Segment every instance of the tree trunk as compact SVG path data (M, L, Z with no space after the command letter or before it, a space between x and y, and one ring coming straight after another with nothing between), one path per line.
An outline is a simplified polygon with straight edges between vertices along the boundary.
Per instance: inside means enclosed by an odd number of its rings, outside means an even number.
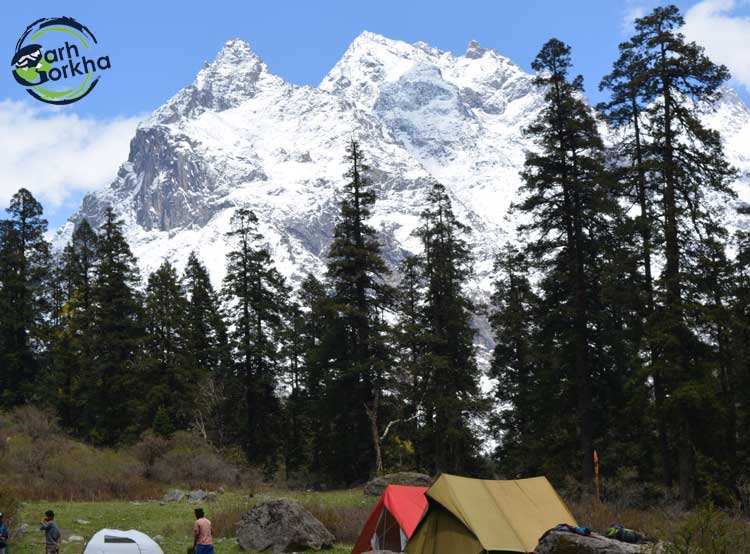
M664 229L665 249L665 261L666 311L668 334L672 336L672 344L665 354L666 362L673 378L669 383L675 387L687 372L687 365L683 355L686 351L682 329L681 287L680 280L680 248L678 240L678 218L676 198L676 178L674 170L674 150L673 145L671 84L664 68L661 78L664 107L664 148L663 171L665 186L663 200L665 219ZM690 505L694 497L694 464L692 442L688 417L688 409L680 408L678 416L678 455L680 496L684 504ZM667 57L664 44L661 48L662 67L667 68ZM678 383L674 383L675 377Z

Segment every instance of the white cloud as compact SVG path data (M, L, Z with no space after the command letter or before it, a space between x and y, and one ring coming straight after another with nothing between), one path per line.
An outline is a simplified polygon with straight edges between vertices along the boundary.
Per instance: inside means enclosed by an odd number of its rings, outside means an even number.
M726 65L730 70L735 81L750 91L750 15L741 15L736 12L743 6L750 5L747 0L702 0L688 10L685 14L685 24L683 31L688 38L704 46L708 55L714 62Z
M21 186L29 189L42 203L47 211L53 212L81 194L109 183L114 177L120 164L127 159L130 140L133 136L139 117L123 117L111 119L88 118L65 112L64 108L35 106L27 102L1 100L0 106L0 207L6 207L10 198Z
M655 2L646 0L626 0L626 6L621 21L620 30L623 35L630 35L634 30L633 24L635 20L644 16L653 8Z

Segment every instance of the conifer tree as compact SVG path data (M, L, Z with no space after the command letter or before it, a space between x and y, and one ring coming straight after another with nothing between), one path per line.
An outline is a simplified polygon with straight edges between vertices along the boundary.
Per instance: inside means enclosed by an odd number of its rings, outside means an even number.
M233 329L231 336L232 351L242 397L227 396L234 407L241 406L244 416L240 422L241 441L249 460L263 463L269 472L276 467L280 445L280 432L281 410L276 390L281 374L281 343L286 325L288 289L283 278L274 267L267 249L258 245L262 237L257 230L257 219L251 210L240 208L232 218L232 229L226 234L234 249L228 253L227 268L223 291L228 322Z
M741 230L734 238L736 256L732 265L732 299L729 308L730 315L731 367L735 385L734 390L736 405L736 427L737 433L736 452L737 460L744 460L736 469L746 476L750 470L746 462L750 457L750 435L747 431L750 420L750 233Z
M160 429L173 431L187 428L193 421L193 409L197 392L203 374L191 354L188 342L188 304L175 268L169 261L164 261L160 267L148 277L144 306L144 320L146 335L143 354L139 369L148 390L145 396L143 419L145 427L157 427L155 422L158 416Z
M396 408L398 436L404 441L408 441L413 446L423 443L419 419L424 403L424 399L430 373L427 363L428 337L428 328L425 319L425 282L422 261L419 256L412 255L405 258L399 266L400 279L395 296L395 311L398 319L393 329L393 341L396 353L394 366L399 368L394 377L396 396L398 400ZM414 466L418 468L424 467L426 462L422 458L422 448L414 448Z
M634 36L620 47L620 57L612 73L602 84L615 92L609 108L610 121L628 126L632 131L643 116L645 131L638 137L649 142L640 149L647 157L635 161L640 188L645 191L645 201L641 207L642 235L661 236L664 265L658 284L658 309L652 319L652 364L659 412L668 411L672 420L678 455L680 496L689 505L695 496L695 463L691 412L696 408L695 385L702 380L696 338L686 324L685 269L686 244L701 240L701 229L716 217L708 209L707 196L731 194L728 184L731 171L725 159L718 133L703 127L697 113L698 105L710 105L718 96L720 87L730 76L725 67L716 65L707 58L702 48L686 39L679 31L684 22L676 6L666 6L636 20ZM663 427L660 431L664 463L667 467L666 431ZM612 114L629 111L620 120ZM644 241L644 260L649 243ZM669 470L666 466L665 477L669 482Z
M74 230L70 242L63 250L57 279L60 297L52 346L53 383L57 392L56 404L63 426L78 434L83 433L79 416L83 405L85 384L93 380L92 367L95 346L91 339L90 331L93 314L92 305L92 285L97 257L97 237L87 220L83 219Z
M137 289L139 277L136 261L123 234L123 222L117 219L113 210L108 208L98 234L97 249L97 262L94 270L91 294L93 312L90 327L90 335L93 345L92 369L91 380L87 385L82 413L83 425L92 441L98 444L113 445L137 436L139 429L140 396L135 391L143 390L138 378L137 363L144 335L142 312L142 299Z
M544 445L547 434L544 427L550 423L548 418L543 418L544 378L537 359L536 342L539 301L529 282L530 265L524 253L507 243L496 259L494 268L496 277L492 299L492 310L490 321L494 332L495 344L489 373L497 382L494 393L500 407L494 427L500 446L496 451L502 468L514 475L533 475L537 469L540 453L536 448Z
M338 374L334 388L329 389L330 400L338 404L340 412L333 424L337 434L336 453L337 465L348 468L339 478L352 482L373 469L379 470L382 465L380 455L379 433L380 399L388 361L382 358L385 333L382 311L388 303L391 292L385 281L388 271L381 255L381 248L374 229L368 223L371 207L375 204L376 196L369 178L369 170L360 144L353 140L348 145L346 159L348 165L339 214L328 256L327 277L333 302L339 315L338 332L331 337L338 345L334 361Z
M187 300L186 315L186 349L192 365L196 368L200 395L196 400L194 410L197 426L204 434L221 446L225 443L228 431L228 423L222 409L222 401L224 394L224 385L231 381L232 366L229 354L227 331L221 311L219 298L211 283L208 271L198 258L195 252L191 252L182 278L184 293Z
M478 381L479 375L475 359L474 342L475 332L471 324L473 306L464 289L471 270L471 255L464 236L469 230L455 217L449 197L443 185L435 184L427 195L427 206L421 215L421 225L415 232L423 244L422 262L426 287L424 305L427 347L425 363L429 369L425 387L423 458L432 472L446 471L459 474L477 469L478 439L472 427L472 419L481 413L482 407L479 397Z
M0 334L1 338L0 365L3 369L0 379L0 404L8 407L33 400L35 395L34 386L45 362L43 358L46 351L48 317L51 309L49 280L51 265L49 246L44 236L47 228L47 221L42 217L43 211L42 206L27 189L22 188L12 197L7 211L9 215L0 228Z
M522 177L524 182L521 188L522 199L516 207L518 211L533 215L531 222L522 226L522 231L538 237L529 244L529 251L538 267L548 275L547 284L554 288L557 298L555 316L568 321L562 328L560 362L567 374L566 382L574 384L575 409L578 426L578 456L584 482L591 483L593 475L594 430L591 331L595 308L593 304L597 294L596 274L599 254L597 242L609 232L608 215L617 211L604 172L603 145L590 110L582 98L583 84L580 76L570 81L568 75L571 65L570 48L557 39L551 39L544 45L532 64L537 73L534 84L544 91L545 105L537 119L526 131L538 146L538 152L528 153ZM550 290L546 302L555 297Z
M302 344L303 356L301 374L300 398L304 395L304 413L312 424L308 460L309 467L313 472L327 475L330 481L335 481L336 462L335 458L337 437L332 427L337 411L336 404L327 400L334 397L336 375L330 362L336 354L339 346L336 342L340 322L333 303L323 283L312 274L308 274L301 284L299 291L300 303L304 311L302 327L299 331L299 340Z

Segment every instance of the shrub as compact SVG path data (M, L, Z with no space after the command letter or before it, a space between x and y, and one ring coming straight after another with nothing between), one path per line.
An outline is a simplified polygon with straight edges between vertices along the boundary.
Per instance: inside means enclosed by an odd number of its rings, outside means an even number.
M746 551L750 541L750 530L744 522L717 509L712 504L692 513L676 531L671 534L669 543L667 547L667 554L733 554Z
M212 532L215 537L224 538L234 538L236 535L236 525L240 520L242 515L246 512L253 506L253 502L248 497L246 500L238 501L235 505L229 506L223 506L222 510L212 513L210 517L212 524Z
M309 511L335 536L338 542L349 543L354 543L358 538L362 528L372 510L371 504L363 504L355 506L337 505L333 505L316 502L308 502L304 506Z
M20 502L14 490L7 488L7 482L5 487L0 488L0 512L4 514L5 523L11 532L15 529L17 522L18 524L17 518L20 506Z
M177 432L169 442L169 449L153 463L152 470L153 478L163 483L168 484L182 483L192 488L209 488L218 484L241 484L241 474L238 467L225 461L216 450L206 443L197 435L186 432Z
M56 419L52 414L48 412L31 405L24 405L16 408L8 414L3 417L3 426L7 426L7 432L12 435L19 434L24 435L35 441L37 440L48 439L60 436L61 432Z

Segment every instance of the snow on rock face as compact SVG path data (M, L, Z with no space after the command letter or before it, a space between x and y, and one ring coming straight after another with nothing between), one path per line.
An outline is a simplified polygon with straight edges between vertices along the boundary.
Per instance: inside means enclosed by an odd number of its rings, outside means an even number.
M532 146L522 132L542 108L542 98L532 85L532 77L499 53L471 41L464 55L456 56L423 43L407 44L364 31L317 88L296 86L274 76L245 42L231 39L194 80L138 126L129 155L112 184L85 197L79 210L57 234L57 247L67 241L75 223L86 217L94 226L101 223L105 208L111 205L126 224L127 237L145 275L167 258L181 267L194 249L208 267L216 286L225 274L226 234L236 207L248 207L256 213L278 269L296 285L308 271L321 275L338 208L338 192L343 181L345 146L352 137L360 140L368 158L378 197L371 222L379 231L387 261L392 265L420 247L411 232L417 227L427 190L436 180L446 185L458 216L473 229L469 240L476 258L472 290L477 299L486 298L491 286L493 257L504 240L512 240L515 223L507 211L518 190L525 151ZM733 91L727 90L717 109L704 114L708 124L722 131L730 160L742 171L737 190L746 201L750 176L750 111Z

